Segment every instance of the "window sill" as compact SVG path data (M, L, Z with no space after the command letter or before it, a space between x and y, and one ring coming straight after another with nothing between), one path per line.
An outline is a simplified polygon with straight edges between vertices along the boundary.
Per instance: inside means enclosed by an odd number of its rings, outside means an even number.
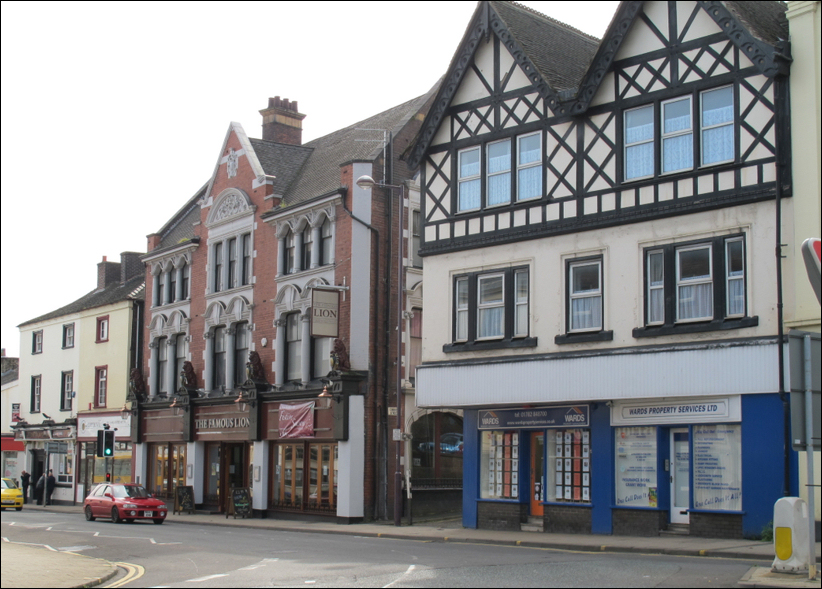
M555 338L555 343L558 345L578 343L601 342L613 341L613 330L608 330L608 331L573 333L558 335Z
M700 323L694 323L671 325L652 326L634 329L632 333L634 338L641 338L683 334L689 334L728 330L755 327L759 325L758 316L735 319L723 320L717 320Z
M467 352L487 350L509 349L537 347L537 338L533 337L522 338L501 340L473 342L455 343L445 344L443 347L443 353L458 352Z

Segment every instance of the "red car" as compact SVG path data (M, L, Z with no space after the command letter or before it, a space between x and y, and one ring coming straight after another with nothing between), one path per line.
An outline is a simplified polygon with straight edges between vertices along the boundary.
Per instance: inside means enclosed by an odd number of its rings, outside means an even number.
M84 512L87 521L93 521L98 517L111 519L113 523L125 521L130 523L139 519L150 519L156 524L163 524L167 515L167 507L163 501L152 496L142 485L134 484L121 484L103 483L96 486L84 501Z

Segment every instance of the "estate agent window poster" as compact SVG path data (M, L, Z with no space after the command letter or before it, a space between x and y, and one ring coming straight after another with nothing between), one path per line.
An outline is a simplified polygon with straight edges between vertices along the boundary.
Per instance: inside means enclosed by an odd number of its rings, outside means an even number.
M511 431L492 431L481 431L481 497L495 499L514 499L518 498L519 438L519 433Z
M741 425L712 424L693 427L693 479L692 484L694 505L695 509L742 511L741 462Z
M623 506L646 507L657 507L657 427L624 427L615 429L616 473L616 505Z
M548 465L548 480L553 479L554 484L548 487L548 501L568 502L590 502L590 431L586 429L567 429L557 431L547 437Z

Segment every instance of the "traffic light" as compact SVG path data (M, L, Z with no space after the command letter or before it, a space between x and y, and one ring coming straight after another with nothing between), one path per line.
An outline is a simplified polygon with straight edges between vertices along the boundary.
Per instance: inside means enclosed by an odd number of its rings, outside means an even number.
M104 430L104 442L103 446L104 450L104 457L114 457L115 439L115 430Z
M97 438L96 457L113 457L114 455L115 431L110 429L108 430L98 430Z

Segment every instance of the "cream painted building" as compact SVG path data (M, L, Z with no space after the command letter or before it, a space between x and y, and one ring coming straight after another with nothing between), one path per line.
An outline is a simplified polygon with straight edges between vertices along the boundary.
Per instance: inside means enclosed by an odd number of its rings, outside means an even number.
M788 1L787 17L789 22L792 60L790 83L793 130L791 143L794 193L798 197L786 204L787 218L794 222L785 227L786 258L785 283L785 328L819 333L822 328L820 324L820 304L809 283L800 248L804 239L822 237L822 121L822 99L820 93L822 85L822 3L818 1ZM807 470L803 453L800 457L800 495L807 500ZM814 477L817 490L822 480L822 463L819 452L815 452ZM817 491L815 505L815 517L818 527L822 514L822 498Z
M106 471L115 474L115 480L131 480L130 420L121 418L121 409L125 403L130 369L140 362L139 324L142 320L144 288L144 269L138 253L124 252L120 262L108 262L105 258L98 266L98 283L94 290L70 304L20 325L21 347L18 394L21 399L21 421L14 423L15 439L25 442L25 467L32 475L32 485L45 472L52 469L57 483L51 500L59 504L81 503L91 483L104 480ZM94 460L97 430L107 422L118 428L117 452L114 461L107 464Z

